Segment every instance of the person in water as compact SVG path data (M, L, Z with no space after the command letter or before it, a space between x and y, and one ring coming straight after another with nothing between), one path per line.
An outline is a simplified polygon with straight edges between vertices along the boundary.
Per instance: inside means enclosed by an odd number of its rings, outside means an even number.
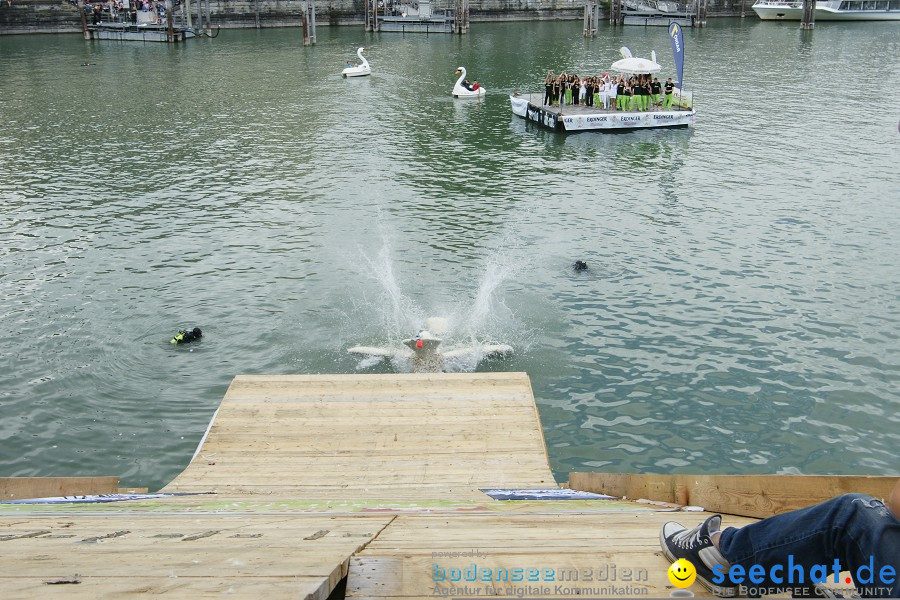
M201 338L202 336L202 331L197 326L191 330L181 330L174 336L170 342L171 344L175 345L192 342Z

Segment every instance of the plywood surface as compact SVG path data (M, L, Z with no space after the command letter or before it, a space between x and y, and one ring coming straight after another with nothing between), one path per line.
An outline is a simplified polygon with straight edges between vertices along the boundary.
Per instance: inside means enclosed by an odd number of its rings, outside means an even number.
M3 518L0 522L0 597L40 597L53 593L77 594L86 597L111 597L125 593L169 593L183 597L243 589L278 590L293 597L323 600L346 574L350 556L370 542L393 517L385 516L332 517L319 515L281 516L154 516L119 514L105 517L95 516ZM48 584L59 580L79 583Z
M164 491L215 491L220 494L255 495L321 499L361 499L480 501L485 499L479 487L556 487L550 470L537 411L528 378L524 373L484 373L480 374L443 374L304 376L239 376L234 379L198 452L186 470L167 486Z
M479 514L442 516L400 515L351 561L347 587L347 597L373 598L378 597L404 598L436 595L465 596L522 595L522 586L533 586L525 596L538 597L558 596L667 597L673 589L666 575L669 563L661 554L658 537L660 528L666 521L675 520L691 527L710 515L706 513L648 512L638 514L554 515ZM743 518L728 518L725 525L742 526L753 520ZM521 581L504 581L503 568L511 579L514 570L522 569ZM526 581L527 569L538 569L538 581ZM697 596L709 596L697 583L692 589ZM477 573L476 582L465 581L473 573ZM452 589L466 586L468 591L461 593ZM561 594L557 587L561 585L570 591ZM453 582L454 568L459 579Z

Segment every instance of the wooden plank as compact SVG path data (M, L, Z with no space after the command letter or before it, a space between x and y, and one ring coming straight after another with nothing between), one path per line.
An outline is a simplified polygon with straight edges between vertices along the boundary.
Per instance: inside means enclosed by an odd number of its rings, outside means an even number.
M200 577L175 577L157 578L142 576L116 577L100 577L77 575L70 573L62 579L77 580L77 584L46 585L50 581L58 581L58 579L39 577L0 577L0 593L5 598L45 598L86 599L130 597L137 594L151 596L165 594L169 597L195 598L218 597L224 594L241 598L299 598L307 600L327 600L330 591L321 577L261 577L243 578L226 575L214 578Z
M209 593L232 590L255 591L254 582L280 596L290 591L306 597L324 600L347 573L351 554L359 551L391 521L393 516L265 515L129 515L99 516L74 513L64 516L0 517L0 597L23 597L22 590L41 590L34 598L56 593L74 593L92 597L134 592ZM68 578L78 573L81 584L60 584L64 592L42 582Z
M7 500L84 495L109 494L116 493L119 485L119 478L115 476L107 477L12 477L0 478L0 500Z
M641 498L684 505L696 505L715 512L759 518L763 518L813 505L846 493L865 493L878 498L888 498L898 477L790 475L676 475L581 473L572 472L569 476L569 488L635 499Z
M486 577L491 581L491 586L513 591L502 595L520 596L528 585L532 593L524 592L525 596L536 597L585 595L595 597L667 597L674 588L669 582L666 571L670 563L658 552L606 552L582 555L535 552L527 555L517 554L491 553L484 557L433 558L431 554L396 556L370 556L366 554L351 558L346 597L383 597L392 598L429 595L440 595L473 597L499 595L487 591ZM540 577L550 569L555 579L558 573L574 571L579 574L579 581L565 581L514 582L500 572L501 568L511 573L517 570L524 574L527 569L537 569ZM698 597L709 597L699 583L690 588ZM468 586L470 593L453 593L450 589ZM471 583L465 581L469 569L479 580ZM455 569L461 576L456 582L450 581ZM583 575L588 569L592 574L589 581L585 581ZM556 586L566 587L569 593L557 591ZM616 594L616 586L623 591Z
M357 555L350 560L346 597L419 597L435 595L476 596L496 595L486 590L485 568L495 573L500 569L554 569L554 582L497 581L506 596L571 597L578 595L612 597L666 597L673 589L666 574L669 563L662 555L658 539L659 530L666 521L677 520L691 526L710 515L704 513L645 512L640 514L508 514L400 515ZM474 565L479 569L479 582L449 582L451 569L466 570ZM728 526L742 526L753 521L745 518L728 518ZM435 564L447 574L445 581L435 581ZM564 569L569 576L573 570L579 574L579 581L562 580ZM699 596L708 597L708 593L698 584L691 589ZM468 593L452 592L451 587L470 587ZM557 591L557 585L568 588L567 592ZM642 570L643 579L637 580L637 570ZM522 591L525 585L533 586L529 591ZM588 571L592 578L584 579Z

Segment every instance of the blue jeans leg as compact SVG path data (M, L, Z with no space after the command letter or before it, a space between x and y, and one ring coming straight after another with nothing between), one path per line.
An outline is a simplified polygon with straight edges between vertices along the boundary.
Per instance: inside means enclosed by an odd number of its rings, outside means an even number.
M847 494L817 505L771 517L741 528L727 528L720 534L719 543L723 556L733 565L741 565L747 572L752 565L759 564L766 570L765 582L760 584L744 583L749 587L758 585L783 588L796 586L798 569L793 570L792 582L788 583L789 555L792 565L802 565L805 583L809 583L810 570L816 565L824 565L828 583L833 585L833 569L835 558L839 561L841 569L849 571L862 595L868 597L900 597L900 521L892 515L883 502L861 494ZM785 578L781 584L774 583L769 577L773 565L782 565L782 570L776 570L776 576ZM882 581L880 575L884 567L893 567L893 582ZM865 578L872 577L872 582L857 581L860 567L865 567L860 574ZM843 580L838 587L846 587Z

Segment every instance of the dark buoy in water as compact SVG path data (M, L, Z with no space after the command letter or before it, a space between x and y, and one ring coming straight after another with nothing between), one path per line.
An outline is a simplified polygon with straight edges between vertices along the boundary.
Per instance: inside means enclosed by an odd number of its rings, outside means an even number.
M179 330L177 334L172 339L170 343L174 345L188 343L200 339L202 336L202 331L197 326L191 330Z
M588 267L587 263L581 260L576 260L573 266L574 270L577 271L584 271L588 269Z

